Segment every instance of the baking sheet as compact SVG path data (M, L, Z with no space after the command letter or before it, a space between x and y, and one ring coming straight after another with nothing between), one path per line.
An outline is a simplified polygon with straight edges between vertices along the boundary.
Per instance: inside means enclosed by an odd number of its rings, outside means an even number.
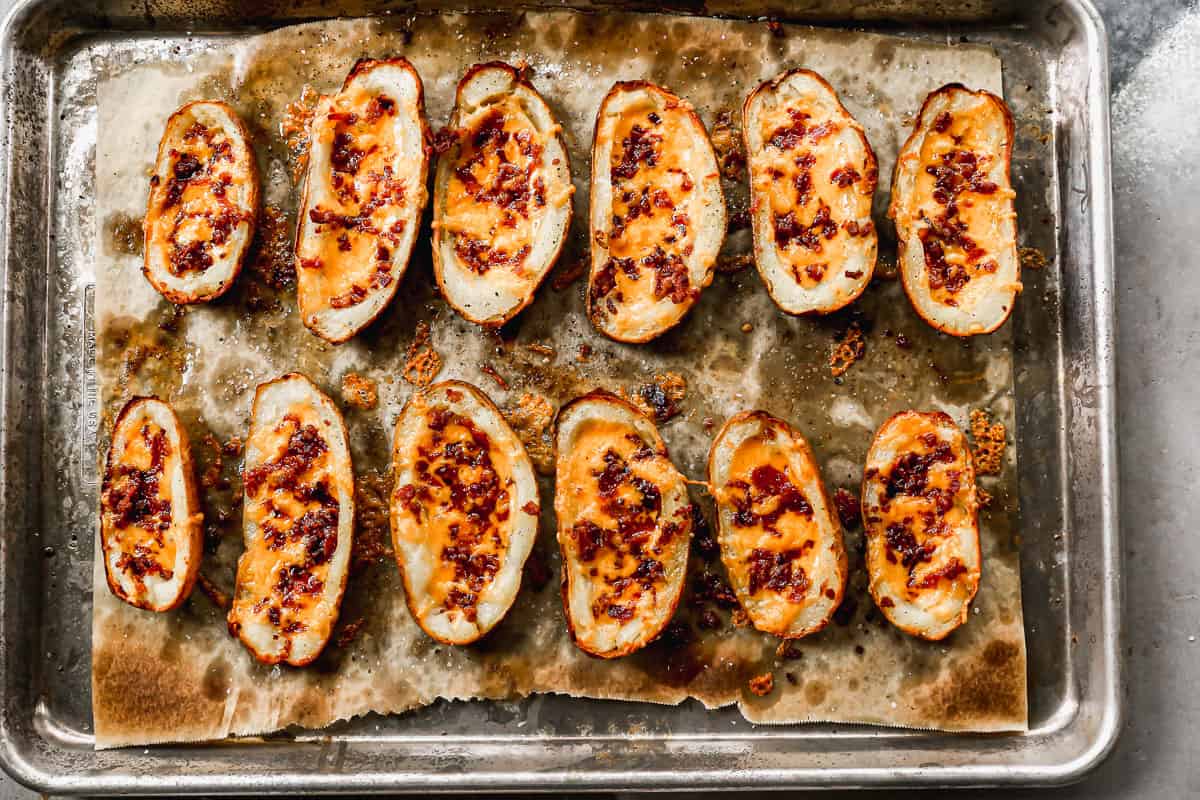
M691 99L710 128L719 110L735 111L756 82L794 65L825 73L866 128L880 161L881 187L874 210L879 223L896 150L924 94L950 80L1000 92L1000 60L986 48L785 26L780 36L762 23L643 15L558 12L336 21L279 30L177 62L142 62L100 85L96 176L100 249L96 289L97 356L103 409L101 443L116 409L132 393L154 392L174 402L192 433L203 471L215 460L204 435L222 442L245 434L254 386L291 369L305 371L336 398L342 376L351 371L376 380L381 400L377 410L346 409L357 471L368 495L383 485L392 424L411 388L400 376L407 346L424 321L445 364L439 377L471 380L508 408L529 391L557 405L594 386L634 389L658 373L677 372L689 384L680 415L662 427L675 462L689 477L701 479L712 426L743 408L761 407L796 424L813 444L829 487L856 487L874 426L900 408L942 408L966 427L968 409L984 408L1012 428L1012 366L1009 327L984 340L957 341L931 331L913 314L897 282L877 279L853 310L824 320L788 319L775 310L753 270L717 278L681 326L649 346L620 346L594 333L583 311L583 280L559 292L546 285L532 307L497 336L459 320L436 295L426 246L419 244L397 299L379 322L347 345L327 346L300 326L289 291L275 292L249 269L230 295L210 307L173 311L144 281L131 227L142 214L149 168L164 120L179 103L202 97L226 98L244 115L257 141L266 204L292 213L296 194L287 149L277 133L288 104L302 97L305 85L331 92L357 57L404 54L415 63L425 82L428 113L435 128L447 119L456 82L470 62L523 58L564 127L578 188L575 223L562 266L584 257L587 155L595 109L614 79L650 78ZM614 663L591 660L568 643L558 592L552 513L545 512L536 556L554 576L539 592L526 585L508 618L483 643L451 649L426 638L409 618L391 558L367 559L348 587L341 620L364 622L353 642L330 649L307 671L257 665L226 632L221 610L199 591L180 612L155 616L126 607L109 595L99 574L93 617L93 702L97 747L261 733L293 725L316 727L369 711L398 712L444 698L512 697L539 691L674 703L691 696L712 707L736 702L749 719L760 722L827 720L963 730L1020 730L1026 725L1025 656L1015 531L1015 465L1011 447L1002 476L982 483L996 501L982 516L983 578L970 623L943 643L923 643L887 627L866 594L857 530L848 534L852 571L847 604L835 625L777 655L778 640L732 624L724 611L718 632L700 631L693 623L699 609L686 596L679 616L691 632ZM214 546L201 571L228 593L240 545L236 457L224 456L220 480L205 494ZM852 321L866 329L866 356L836 383L827 368L830 347ZM776 688L764 698L749 693L748 680L772 671ZM386 542L386 519L371 518L358 538ZM732 212L745 207L745 187L725 183ZM730 237L729 253L748 251L748 230ZM880 225L884 260L893 251L888 225ZM721 569L694 555L691 574ZM508 391L480 371L485 364L505 378ZM550 509L552 485L542 480L543 508Z

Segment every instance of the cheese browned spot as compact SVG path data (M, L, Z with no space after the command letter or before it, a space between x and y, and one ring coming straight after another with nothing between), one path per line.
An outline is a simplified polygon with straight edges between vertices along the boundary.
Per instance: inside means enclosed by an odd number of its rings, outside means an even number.
M885 615L902 630L931 639L940 639L963 622L978 586L980 571L975 475L965 437L945 413L904 412L891 418L880 429L871 446L864 475L862 509L867 542L867 560L872 594Z
M785 423L762 412L746 412L731 419L716 437L710 457L710 482L718 511L720 552L738 599L756 628L779 636L800 637L824 627L842 599L847 570L841 530L806 441Z
M680 595L691 533L692 511L682 477L670 462L649 420L616 396L594 394L573 402L559 416L556 508L565 575L564 598L575 642L588 653L605 657L621 656L644 645L666 625Z
M246 446L247 458L243 476L246 549L238 563L237 586L229 619L230 631L243 639L261 662L305 664L314 659L329 637L336 618L351 549L354 485L344 430L328 398L308 396L318 391L300 376L288 376L259 388L252 427Z

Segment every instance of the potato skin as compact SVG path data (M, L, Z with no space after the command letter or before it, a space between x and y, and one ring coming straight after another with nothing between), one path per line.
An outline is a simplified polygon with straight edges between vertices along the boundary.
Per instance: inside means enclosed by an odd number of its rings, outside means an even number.
M951 417L943 412L904 411L895 414L880 426L868 452L862 486L861 505L863 516L864 534L867 539L867 567L870 578L869 590L876 605L893 625L911 635L931 641L942 640L968 620L971 603L976 595L981 578L982 558L979 541L978 503L972 454L964 436ZM967 590L956 617L935 628L929 625L908 624L897 618L899 611L895 601L882 591L884 566L875 555L877 542L885 533L879 529L885 521L870 519L877 506L873 499L887 479L880 474L874 474L883 463L880 451L885 448L885 440L893 428L910 423L921 426L927 432L940 432L948 435L956 458L962 461L961 492L966 494L962 505L967 517L961 528L970 533L971 552L957 554L974 563L966 565ZM901 456L913 450L896 448ZM905 608L916 604L905 602Z
M100 536L107 584L113 595L135 607L157 612L171 611L183 604L190 596L198 576L203 546L203 514L199 499L194 461L189 439L185 430L169 405L154 396L133 396L122 408L113 425L114 444L117 433L130 415L136 412L141 404L147 402L162 403L170 411L177 429L180 464L184 477L187 507L195 512L183 524L186 528L186 544L193 555L178 592L172 603L155 606L126 596L117 583L108 567L109 552L104 535ZM111 445L106 457L102 495L114 465L115 447Z
M686 581L686 556L692 533L690 511L683 530L679 535L683 538L685 565L680 574L667 608L659 612L657 623L638 639L612 649L602 650L592 647L581 637L571 610L569 569L572 558L565 544L563 524L563 511L559 488L560 482L556 476L555 510L558 517L558 540L562 565L560 576L560 590L569 637L576 646L590 656L602 659L610 659L623 657L643 648L661 634L675 614L683 592L683 585ZM642 423L646 433L653 432L651 442L655 455L668 458L667 450L651 419L625 399L604 389L595 389L568 402L558 411L555 421L555 453L556 473L569 454L562 452L559 431L562 422L580 406L589 403L610 404ZM683 490L686 501L686 485ZM688 499L687 506L690 510L691 505Z
M1008 301L1006 311L987 324L977 328L967 328L936 319L934 315L926 310L921 288L911 280L905 267L908 260L909 244L902 228L903 207L907 196L903 189L902 173L904 168L904 157L929 133L925 121L931 105L944 97L962 93L984 99L995 106L1000 112L1004 128L1004 146L1001 151L1003 166L1004 187L1012 189L1011 174L1012 149L1015 132L1015 125L1010 109L1002 98L983 90L974 91L960 83L949 83L927 95L918 113L915 127L901 148L893 173L892 191L887 216L897 224L898 267L903 287L912 307L927 324L944 333L958 337L989 334L1000 328L1013 313L1020 290L1020 264L1016 254L1016 228L1010 241L1005 242L1006 249L1011 251L1014 283L1017 287ZM1007 204L1011 212L1013 205L1011 201Z
M835 537L834 548L837 554L835 565L835 596L828 605L828 612L815 624L798 631L792 631L760 625L753 615L749 615L752 623L760 631L783 638L800 638L820 632L826 627L844 598L848 572L848 561L842 537L843 531L830 495L819 473L819 466L810 445L800 433L785 421L761 410L742 411L727 420L715 438L709 453L708 464L708 476L710 492L714 493L714 501L718 508L718 535L724 534L725 523L721 510L721 503L716 497L717 488L723 484L718 478L722 471L722 466L718 461L719 445L727 435L741 425L752 424L775 430L787 436L788 444L795 447L800 458L808 461L817 473L816 489L822 500L824 512L829 515ZM720 557L730 573L725 551L722 544Z
M233 286L243 267L252 245L257 227L257 217L260 205L260 175L252 144L253 140L244 122L232 107L223 101L199 100L184 104L169 117L157 150L155 165L155 173L174 143L171 135L173 122L200 105L214 106L226 113L234 124L239 137L245 144L249 156L245 165L250 192L247 204L249 211L247 245L243 247L227 278L215 292L201 294L177 290L167 285L160 280L156 269L151 267L151 221L153 217L153 203L157 193L152 188L147 201L147 210L143 222L143 250L142 271L148 282L168 301L177 305L206 303L221 297Z

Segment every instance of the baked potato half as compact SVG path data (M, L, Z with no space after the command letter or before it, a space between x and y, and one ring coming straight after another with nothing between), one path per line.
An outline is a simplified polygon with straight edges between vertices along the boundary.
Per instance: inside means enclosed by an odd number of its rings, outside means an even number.
M157 153L144 222L143 273L152 286L170 302L178 304L206 303L220 296L230 289L241 269L254 236L259 203L259 176L254 152L246 127L233 109L224 102L206 100L188 103L169 116Z
M532 302L535 293L560 254L570 222L574 189L562 130L547 104L521 71L503 62L494 62L472 66L458 85L455 105L448 127L437 136L438 160L434 183L433 260L437 283L447 302L467 320L490 326L501 326Z
M345 342L374 320L391 301L406 270L427 198L426 186L429 151L422 82L414 67L404 57L385 60L360 60L354 65L338 94L321 99L311 125L309 157L301 201L296 242L298 307L304 324L318 336L333 343Z
M325 646L336 622L350 564L355 510L354 479L346 429L338 408L305 375L291 373L257 387L243 464L243 527L245 550L238 562L236 586L228 620L229 628L261 663L303 666L312 662Z
M909 634L930 640L941 640L965 622L979 584L981 572L977 495L972 457L966 438L950 417L941 412L904 411L891 417L878 429L867 456L861 497L870 591L876 604L892 624Z
M762 411L748 411L729 418L713 442L708 461L709 482L718 512L718 540L722 559L739 602L756 629L782 638L799 638L823 629L843 599L848 570L841 526L811 449L802 435L785 422Z
M648 342L677 324L698 299L701 290L709 285L726 230L726 211L717 162L706 129L690 104L665 89L643 81L617 83L605 97L598 112L593 143L590 200L590 236L591 258L588 287L589 316L598 331L616 340L633 343Z
M134 397L123 407L115 422L101 489L100 540L107 582L113 594L131 605L151 611L170 611L185 601L194 586L202 556L203 519L188 436L171 407L156 397Z
M562 563L561 589L569 632L576 645L587 654L604 658L622 657L641 648L658 636L669 622L679 602L685 578L692 527L692 510L684 479L671 462L665 446L652 420L624 399L598 389L572 401L561 409L556 420L556 483L555 506Z
M394 553L403 578L409 609L422 630L444 644L470 644L488 633L504 617L518 595L524 564L536 539L540 509L538 489L531 462L523 445L492 401L477 387L458 381L445 381L415 393L406 404L396 425L392 462L396 485L391 498L390 515Z
M888 216L895 222L899 249L899 269L905 291L918 314L937 330L960 337L993 332L1009 318L1021 288L1013 189L1009 178L1015 124L1005 101L985 91L974 91L953 83L931 93L922 105L914 130L898 155Z
M877 161L862 127L844 107L832 86L817 72L795 68L761 84L747 98L743 106L743 130L750 180L752 233L756 266L771 297L782 311L793 315L830 313L848 305L861 295L872 278L876 262L877 234L870 214L878 177Z

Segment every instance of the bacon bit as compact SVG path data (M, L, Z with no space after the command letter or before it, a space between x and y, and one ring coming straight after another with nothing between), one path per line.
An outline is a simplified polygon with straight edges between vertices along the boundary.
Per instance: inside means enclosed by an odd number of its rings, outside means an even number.
M362 628L365 626L366 622L364 618L360 617L343 625L336 635L335 640L336 647L341 648L345 648L353 642Z
M553 474L553 448L547 440L546 433L553 420L554 408L546 398L540 395L524 393L515 408L510 409L506 415L509 423L524 445L531 460L538 472L544 475Z
M766 24L771 35L777 38L783 38L786 34L783 24L779 21L774 19L769 19Z
M244 447L241 437L234 436L222 445L222 450L225 456L236 457L242 454Z
M356 574L372 564L390 558L393 553L388 546L390 539L390 516L389 499L392 481L386 473L370 472L355 479L355 532L351 553L351 571Z
M740 272L753 264L753 257L749 254L738 254L734 255L723 255L719 256L715 265L715 269L718 273L727 274L734 274Z
M978 486L976 491L979 507L982 509L990 508L994 500L993 496L985 490Z
M417 326L414 338L408 348L402 374L407 382L418 387L428 386L440 371L442 367L442 359L432 346L431 330L427 323L421 322Z
M882 608L890 608L894 606L894 601L889 597L885 596L879 600L879 606Z
M540 355L551 358L555 357L557 353L555 349L549 346L538 343L531 343L526 345L527 349Z
M803 657L803 653L794 639L783 639L777 647L776 652L776 657L783 660L794 660Z
M284 212L274 206L264 206L260 214L254 240L254 253L249 264L251 271L267 286L278 291L289 289L295 285L296 277L296 266L292 245L291 230L292 226Z
M586 343L581 343L578 348L577 361L581 362L585 362L589 360L593 351L592 346Z
M634 397L627 397L633 404L662 424L680 413L679 405L685 397L687 386L686 381L680 374L668 372L655 375L652 383L647 383L639 386Z
M201 485L207 489L227 489L230 485L229 480L222 478L223 461L222 457L223 447L217 438L210 433L206 433L203 440L213 453L213 459L201 477Z
M375 409L378 403L378 396L376 383L372 380L352 372L347 374L342 378L341 391L343 402L350 406L365 410Z
M547 562L545 554L540 547L535 546L524 564L523 575L525 583L536 593L542 591L550 581L552 574Z
M508 382L502 377L498 371L489 364L484 363L479 365L480 371L487 375L498 385L501 390L508 390Z
M774 687L773 673L768 672L750 679L748 685L751 692L756 696L763 697L771 693Z
M197 574L197 583L202 591L214 605L223 610L228 610L231 606L231 598L203 573Z
M551 282L551 288L555 291L562 291L579 279L587 271L587 266L584 260L580 259L576 259L557 269L554 277Z
M1018 250L1018 255L1022 268L1033 269L1041 269L1046 267L1048 263L1046 256L1041 250L1035 247L1023 247Z
M284 140L288 150L288 159L291 163L293 182L299 183L308 160L310 125L315 116L320 96L311 86L306 84L303 88L301 96L298 100L287 104L279 129L280 135Z
M846 373L854 363L861 359L865 353L865 342L861 328L857 323L852 323L832 351L829 361L832 375L837 378Z
M458 129L445 126L435 132L432 138L432 149L435 154L440 156L452 149L458 143L460 136L460 132Z
M725 110L717 114L710 135L710 139L718 162L721 175L728 180L733 181L740 180L746 163L741 137L734 125L732 112Z
M1002 422L992 423L987 412L980 409L974 409L969 414L971 436L976 441L972 452L977 472L982 475L999 475L1002 470L1004 453L1006 446L1006 428Z
M842 526L847 529L857 528L861 521L861 509L859 497L844 488L838 488L834 495L834 503Z
M532 516L540 516L540 508L537 503L533 501L529 501L522 507L522 511Z

